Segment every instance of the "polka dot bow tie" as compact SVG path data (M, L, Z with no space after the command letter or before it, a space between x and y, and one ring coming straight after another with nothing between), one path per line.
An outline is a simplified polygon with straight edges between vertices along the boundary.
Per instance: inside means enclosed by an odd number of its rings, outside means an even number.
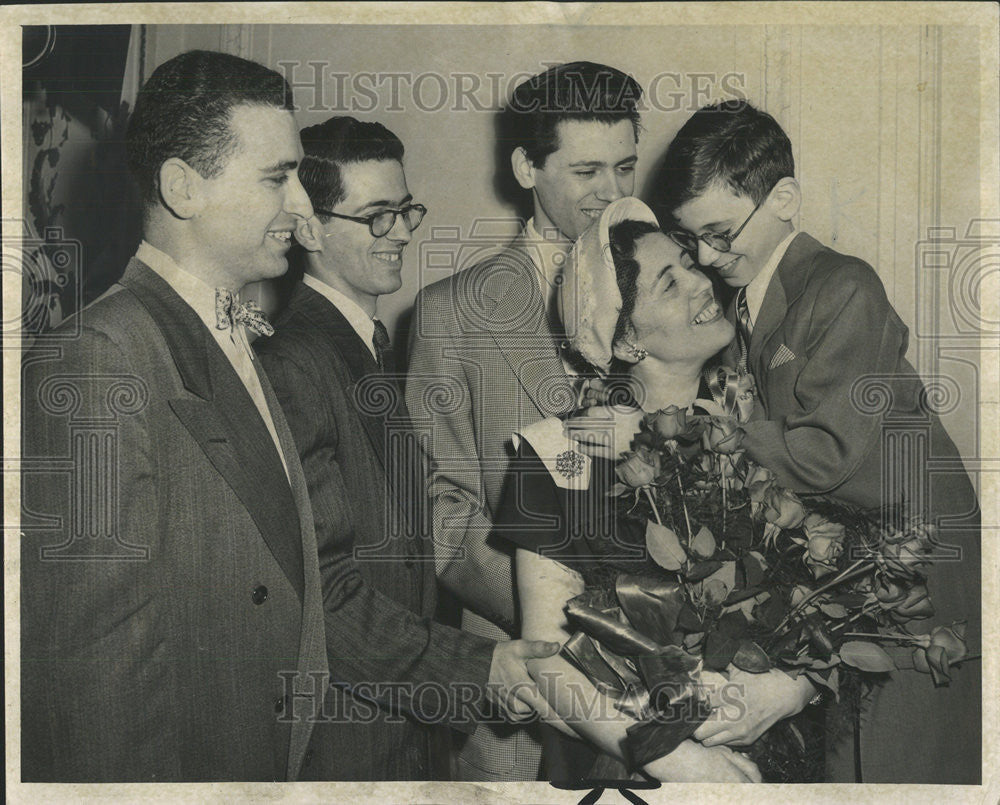
M216 288L215 306L218 329L223 330L233 328L237 325L242 325L258 335L267 336L273 335L274 329L257 303L251 300L244 303L240 303L238 293L225 288Z

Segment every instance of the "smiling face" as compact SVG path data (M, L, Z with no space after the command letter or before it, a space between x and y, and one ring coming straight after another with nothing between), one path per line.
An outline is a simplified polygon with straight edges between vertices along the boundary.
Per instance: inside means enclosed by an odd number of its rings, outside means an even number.
M714 297L710 280L693 266L691 259L664 234L657 232L642 236L636 241L635 258L639 265L635 306L631 316L636 341L654 357L665 363L688 365L697 372L705 361L728 344L734 336L734 328L724 317L722 309Z
M412 236L402 216L397 216L392 229L382 237L373 237L368 226L358 222L334 218L323 224L324 239L319 278L357 302L363 309L373 311L378 296L393 293L401 287L402 253ZM367 217L388 209L400 209L413 199L408 190L402 165L398 160L389 159L339 165L344 189L344 198L330 211L356 217Z
M556 227L566 239L574 240L596 220L609 203L633 192L636 157L635 133L631 122L625 119L612 124L595 121L561 121L556 128L560 148L547 156L542 167L527 165L523 176L517 175L522 185L533 189L535 225L538 232Z
M735 287L746 286L764 267L775 248L791 229L788 221L776 215L772 209L775 200L769 196L733 242L730 252L718 252L699 239L697 260L702 266L711 267L729 285ZM737 231L754 209L755 203L750 197L736 194L729 188L714 183L702 193L679 207L674 214L681 226L695 235L710 232L729 234Z
M246 283L282 275L288 268L286 256L294 229L299 221L312 216L312 206L297 176L297 167L303 155L292 113L285 110L267 106L238 106L233 109L230 126L238 144L218 176L198 181L200 207L197 214L191 218L197 247L196 261L217 280L238 289Z

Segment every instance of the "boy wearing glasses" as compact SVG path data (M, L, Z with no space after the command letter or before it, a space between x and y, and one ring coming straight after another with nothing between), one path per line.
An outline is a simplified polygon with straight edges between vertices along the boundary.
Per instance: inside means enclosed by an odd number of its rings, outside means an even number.
M755 420L746 424L743 444L751 458L774 471L780 484L804 494L824 494L865 509L904 504L906 512L941 517L941 553L932 568L928 585L939 617L924 621L920 632L967 617L973 653L979 641L979 516L976 495L953 442L927 404L925 389L905 357L909 332L888 300L878 274L862 260L832 251L792 224L802 201L788 138L773 118L742 100L704 107L689 119L669 146L658 182L661 206L678 224L668 235L738 291L728 313L737 330L732 361L755 377L759 398ZM828 775L836 782L978 783L980 772L980 669L973 661L956 674L952 686L935 689L927 676L903 672L878 691L862 714L858 759L850 739L828 749ZM792 687L772 684L766 718L753 715L754 705L740 724L708 721L695 735L707 743L749 743L776 720L802 709ZM928 462L948 467L927 471ZM885 404L871 405L873 393Z
M403 144L381 124L336 117L300 132L304 153L300 175L316 214L301 222L295 233L305 257L305 275L275 323L275 335L254 343L289 424L303 467L314 514L324 600L337 596L338 608L324 612L332 681L323 715L316 727L303 780L438 780L447 774L445 753L437 754L432 725L446 724L470 733L487 708L484 697L514 687L526 707L540 699L523 665L526 658L551 655L558 645L520 641L500 643L435 623L435 575L424 509L424 486L388 334L375 315L377 298L400 288L403 251L427 210L412 201L402 166Z

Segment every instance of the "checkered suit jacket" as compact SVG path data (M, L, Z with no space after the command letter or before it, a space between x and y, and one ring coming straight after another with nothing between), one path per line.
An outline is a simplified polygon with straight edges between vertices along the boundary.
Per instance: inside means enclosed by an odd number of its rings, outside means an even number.
M488 541L512 450L511 433L535 421L572 410L575 401L572 385L560 360L556 342L547 322L538 277L523 232L500 255L422 289L416 300L411 335L406 400L415 429L425 433L431 466L430 487L438 579L463 602L462 629L496 639L517 635L512 574L512 553ZM485 773L484 779L536 779L540 749L523 731L482 727L464 747L461 757Z

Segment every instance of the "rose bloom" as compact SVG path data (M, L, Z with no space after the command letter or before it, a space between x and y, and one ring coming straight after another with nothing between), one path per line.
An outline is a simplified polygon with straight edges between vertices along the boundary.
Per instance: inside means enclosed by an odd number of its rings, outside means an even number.
M913 656L914 668L923 673L930 673L936 685L946 684L950 679L948 671L950 665L964 658L968 651L964 638L965 628L964 624L955 624L951 627L937 627L928 635L921 636L921 645L914 649Z
M910 536L906 541L896 542L887 541L881 548L880 554L877 560L881 567L887 572L906 577L911 577L921 572L929 563L927 556L932 547L930 542L924 538L916 536Z
M891 610L895 616L904 620L928 618L934 614L934 608L925 585L913 585L907 592L906 598Z
M667 439L674 439L688 428L686 409L680 408L675 405L671 405L651 416L653 429L660 435Z
M845 535L845 527L841 524L829 520L823 516L817 513L810 513L803 520L802 525L806 538L810 540L823 538L833 540L838 540L842 541Z
M649 485L659 473L659 456L655 452L643 450L629 453L616 467L616 472L620 480L627 485L634 488L641 488Z
M747 491L752 502L755 503L762 503L766 493L775 482L775 474L766 468L758 465L752 465L744 482L744 487Z
M915 539L930 542L936 541L937 535L937 530L935 526L931 524L916 521L904 529L897 529L885 535L885 541L891 544L899 544Z
M739 450L743 439L744 433L734 418L726 416L711 416L703 436L704 448L720 454L731 454Z
M845 529L843 525L835 523L816 513L811 513L805 517L802 524L807 541L807 553L804 558L805 562L812 570L816 578L835 570L837 561L842 552Z
M765 520L783 529L798 527L803 521L805 517L805 511L799 498L792 492L784 488L773 486L765 494L763 502Z
M891 579L883 577L878 583L874 591L876 597L883 609L890 609L903 602L907 598L907 593L906 589Z
M808 541L807 553L804 558L805 564L810 568L817 579L837 570L837 561L842 552L843 546L839 540L832 540L826 537L820 537Z

